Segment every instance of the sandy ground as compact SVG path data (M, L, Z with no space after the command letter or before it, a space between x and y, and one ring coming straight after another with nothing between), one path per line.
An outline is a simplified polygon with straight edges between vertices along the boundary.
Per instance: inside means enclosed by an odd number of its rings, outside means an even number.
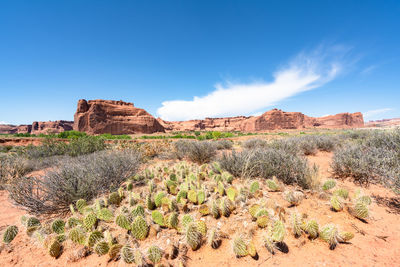
M288 234L285 241L289 248L289 253L278 252L273 256L263 247L262 236L265 230L257 229L253 238L260 258L256 261L250 257L237 258L233 255L230 239L223 239L221 247L215 250L206 245L194 252L189 249L187 266L289 266L400 266L400 223L399 225L400 215L393 212L393 210L374 201L370 207L372 218L366 223L352 217L346 211L334 212L329 209L329 200L324 200L315 195L307 194L307 198L296 208L301 213L306 213L310 219L315 218L322 225L329 223L335 223L341 230L355 232L355 237L347 244L339 244L335 250L330 250L327 244L320 240L309 241L306 237L294 238L291 230L287 229ZM0 253L0 266L121 266L125 265L122 261L108 262L108 256L91 255L74 263L68 261L69 250L64 252L59 259L55 260L48 256L45 249L33 243L23 231L18 218L25 213L18 208L13 207L7 199L7 193L0 190L0 231L8 225L17 223L22 231L9 246L2 245ZM206 216L207 225L214 225L218 222L223 223L222 230L231 237L239 231L246 232L255 227L248 213L236 213L227 218L223 217L217 220ZM329 165L333 154L320 152L315 156L309 157L309 162L319 165L322 175L322 181L330 176ZM394 198L394 194L380 186L372 185L368 188L363 189L366 194L378 196L384 198ZM281 205L286 205L280 193L264 192L264 197L272 200ZM338 181L339 186L349 189L351 195L358 187L349 181ZM145 242L156 242L162 247L165 243L165 237L149 237ZM285 208L288 215L295 208ZM175 267L177 262L170 262ZM161 230L166 232L172 230Z

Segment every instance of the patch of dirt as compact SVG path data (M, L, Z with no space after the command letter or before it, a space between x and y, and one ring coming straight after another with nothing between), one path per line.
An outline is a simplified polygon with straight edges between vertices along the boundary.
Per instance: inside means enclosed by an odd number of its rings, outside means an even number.
M263 192L262 198L266 201L283 207L288 215L295 210L301 213L305 213L309 219L315 218L321 226L330 223L334 223L343 231L353 232L356 236L347 244L339 244L335 250L330 250L328 244L318 239L312 241L303 236L296 240L288 226L285 241L288 247L288 253L278 252L274 255L270 254L263 245L263 235L266 230L256 228L248 212L239 211L227 218L223 217L217 220L209 216L203 218L209 227L221 224L221 229L228 237L222 241L221 246L215 250L205 243L198 251L188 251L188 257L187 266L268 266L272 265L281 266L400 266L400 231L400 214L390 212L380 199L392 199L396 197L394 193L378 185L371 185L363 189L364 193L374 196L375 201L370 205L371 217L366 223L352 217L347 211L335 212L330 210L329 200L321 200L317 194L306 193L306 197L298 207L287 208L287 203L280 192ZM0 191L0 226L3 230L7 225L15 224L20 228L20 232L14 241L8 246L3 246L0 252L0 266L117 266L124 265L121 260L108 262L108 256L90 255L71 263L71 253L80 249L68 247L60 257L56 260L50 257L44 248L34 242L25 234L20 222L20 218L25 212L11 205L5 191ZM258 251L259 259L255 260L248 256L243 258L236 258L232 252L231 239L236 233L254 231L253 240ZM320 168L322 181L330 177L330 164L332 153L319 152L316 156L308 157L310 164L316 163ZM152 235L139 244L144 247L153 243L165 248L171 235L179 237L174 230L164 229L157 235ZM352 197L358 187L349 180L337 180L337 186L348 189ZM234 180L234 184L247 183L247 181ZM262 186L266 185L262 181ZM286 225L290 225L287 220ZM172 264L176 265L176 260Z

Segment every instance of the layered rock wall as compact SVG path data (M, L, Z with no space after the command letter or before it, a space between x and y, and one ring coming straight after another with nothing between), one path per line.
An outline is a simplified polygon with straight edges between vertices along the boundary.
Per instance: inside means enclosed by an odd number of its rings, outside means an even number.
M89 134L96 134L109 133L115 135L126 134L145 133L164 132L164 127L151 115L143 109L134 107L133 103L123 102L125 101L101 100L91 100L87 101L83 99L79 100L77 110L74 117L74 130L85 132Z

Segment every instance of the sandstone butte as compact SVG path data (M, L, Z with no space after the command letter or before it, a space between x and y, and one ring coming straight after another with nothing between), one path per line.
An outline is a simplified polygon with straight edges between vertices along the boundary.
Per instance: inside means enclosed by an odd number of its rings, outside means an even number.
M119 135L120 134L129 134L142 133L149 134L159 132L182 131L230 131L253 132L261 132L274 130L295 129L320 128L356 128L364 126L363 114L359 112L353 113L343 113L321 117L310 117L298 112L287 112L276 109L270 110L259 116L243 116L219 118L208 118L201 120L177 121L165 121L160 118L155 118L143 109L135 107L134 104L122 101L106 100L91 100L87 101L81 98L78 103L76 112L74 116L74 122L68 121L63 121L35 122L31 125L22 125L18 126L10 125L0 125L0 133L30 133L34 134L45 133L58 133L64 131L72 130L72 129L90 134L98 134L107 133Z

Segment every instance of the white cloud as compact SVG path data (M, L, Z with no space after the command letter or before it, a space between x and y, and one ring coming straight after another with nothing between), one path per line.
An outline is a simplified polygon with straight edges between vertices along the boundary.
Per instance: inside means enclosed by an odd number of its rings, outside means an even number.
M158 115L165 120L178 120L201 119L208 117L214 117L244 115L253 114L261 110L276 104L283 100L305 91L317 88L332 80L342 71L345 64L344 57L349 50L338 46L328 48L320 47L310 53L300 53L284 67L274 73L272 82L263 81L246 83L236 83L227 81L225 84L215 84L215 90L204 96L194 96L192 100L175 100L163 102L161 107L157 111Z
M363 115L364 119L374 119L375 116L383 114L388 112L394 110L393 108L382 108L380 109L372 110L364 112Z
M9 123L4 121L0 121L0 125L6 125L11 123Z

